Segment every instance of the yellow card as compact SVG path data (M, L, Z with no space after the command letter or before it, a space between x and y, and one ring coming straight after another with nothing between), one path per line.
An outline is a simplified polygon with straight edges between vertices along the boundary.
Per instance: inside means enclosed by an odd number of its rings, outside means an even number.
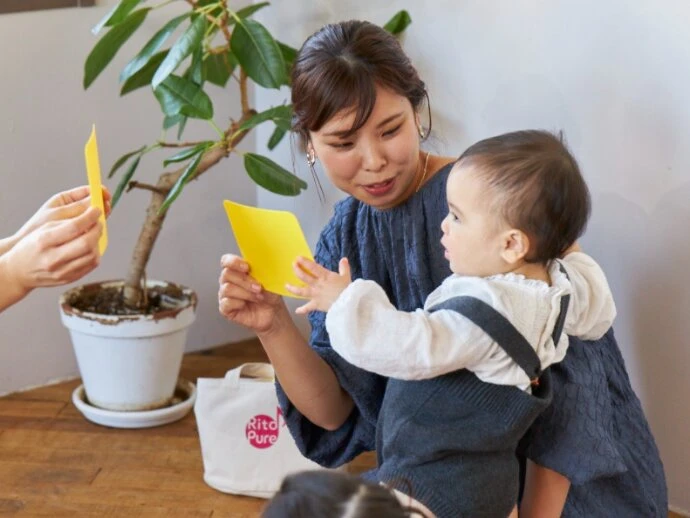
M293 272L292 264L299 255L314 260L302 230L295 215L286 211L264 209L238 204L225 199L224 206L241 253L251 268L251 274L267 291L291 297L296 297L285 289L285 283L300 286L304 285Z
M91 134L85 146L85 158L88 181L90 191L91 205L100 209L101 211L100 221L102 225L103 231L99 241L99 252L101 257L106 250L108 242L102 190L101 176L95 125L93 125Z

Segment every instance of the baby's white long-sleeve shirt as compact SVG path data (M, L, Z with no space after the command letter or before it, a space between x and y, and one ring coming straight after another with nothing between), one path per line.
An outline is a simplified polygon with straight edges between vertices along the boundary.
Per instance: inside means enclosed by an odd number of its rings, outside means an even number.
M450 276L428 297L423 308L412 312L400 312L391 304L382 288L372 281L356 280L340 295L327 314L326 325L333 349L354 366L389 377L409 380L430 378L464 368L473 372L483 381L497 384L514 385L524 390L531 384L528 376L491 337L457 311L442 309L431 313L429 309L453 297L472 296L486 302L508 319L533 347L541 362L542 369L562 360L568 348L567 334L590 340L600 338L609 329L616 315L616 308L604 273L592 258L582 252L574 252L560 260L568 275L560 271L558 262L554 261L549 270L551 284L514 274L504 274L487 277ZM571 295L562 335L556 345L551 338L563 295Z

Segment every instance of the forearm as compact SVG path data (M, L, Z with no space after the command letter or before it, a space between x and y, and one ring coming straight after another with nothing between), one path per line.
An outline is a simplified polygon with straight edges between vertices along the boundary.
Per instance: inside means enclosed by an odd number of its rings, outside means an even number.
M348 362L362 369L387 377L408 380L416 380L433 378L468 366L476 356L481 339L464 318L452 311L438 311L432 315L420 309L413 312L399 311L391 304L383 290L373 282L359 280L348 288L330 309L326 322L333 349Z
M31 291L22 287L17 281L16 276L12 272L10 261L10 257L6 254L0 256L0 313L8 307L18 302L26 296Z
M286 312L276 317L277 322L272 331L258 334L268 355L283 389L290 400L301 413L314 424L328 430L335 430L343 424L353 409L354 404L352 398L342 388L333 370L309 345Z
M18 238L12 235L11 237L0 239L0 256L4 255L7 252L12 249L18 240Z

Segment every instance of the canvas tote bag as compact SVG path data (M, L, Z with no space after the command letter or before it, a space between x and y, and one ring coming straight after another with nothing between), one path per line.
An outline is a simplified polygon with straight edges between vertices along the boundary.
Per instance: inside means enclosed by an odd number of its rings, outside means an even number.
M269 498L278 490L283 479L288 474L299 471L319 468L319 465L302 456L289 433L275 394L273 366L266 363L248 363L227 372L224 378L198 378L197 383L197 395L194 408L199 435L204 467L204 481L210 486L222 492Z

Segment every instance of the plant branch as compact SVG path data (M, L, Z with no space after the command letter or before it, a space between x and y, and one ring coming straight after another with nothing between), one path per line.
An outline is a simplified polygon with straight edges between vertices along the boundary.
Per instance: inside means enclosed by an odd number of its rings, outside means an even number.
M152 191L163 195L167 195L167 192L164 191L155 186L136 181L130 181L127 186L126 191L128 192L135 188Z
M243 67L240 70L240 78L239 83L241 98L241 103L243 118L250 111L248 95L247 75Z
M228 15L227 4L226 0L221 0L221 4L223 8L223 13L219 21L219 24L222 31L228 44L230 44L231 34L228 29Z
M222 45L224 46L213 47L215 48L210 48L207 50L208 54L216 55L218 54L222 54L226 53L229 49L229 45Z
M202 143L202 141L190 142L181 142L177 143L169 142L158 141L158 143L160 147L169 148L188 147L192 147L198 145Z
M137 186L151 191L152 195L150 203L147 209L146 218L135 247L129 271L126 277L124 292L125 305L131 308L139 308L145 296L141 287L150 255L165 219L167 212L159 213L161 207L171 189L184 172L187 167L182 167L175 171L161 174L155 186L143 184ZM240 125L251 117L255 115L257 111L251 109L238 121L233 121L229 128L224 133L225 140L224 145L212 147L204 155L194 176L195 180L230 154L245 136L249 130L238 132Z

